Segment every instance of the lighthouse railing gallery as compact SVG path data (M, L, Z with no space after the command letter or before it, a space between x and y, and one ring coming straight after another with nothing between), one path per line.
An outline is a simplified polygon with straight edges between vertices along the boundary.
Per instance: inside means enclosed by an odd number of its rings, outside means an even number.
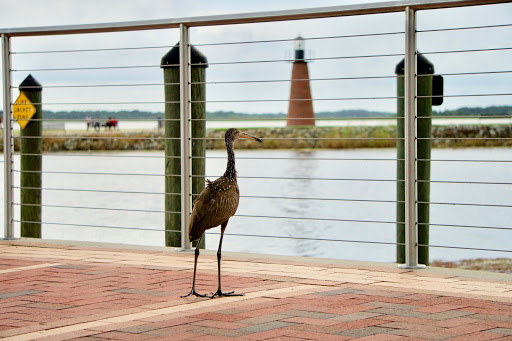
M13 92L17 86L13 79L13 74L33 72L39 73L75 70L148 68L161 66L136 65L105 67L69 67L28 69L23 67L23 61L17 63L21 68L13 67L13 58L20 58L31 53L43 56L48 53L88 53L92 51L120 50L127 53L132 50L145 50L155 48L168 48L169 46L161 46L117 48L80 49L73 51L13 51L12 44L20 40L43 36L71 37L77 34L86 34L122 32L142 32L148 30L174 30L172 34L178 37L180 45L190 47L180 50L180 62L178 66L180 71L180 134L181 174L161 174L157 176L179 176L181 180L180 196L181 202L181 248L190 249L186 231L192 206L192 186L191 153L193 140L191 132L191 83L190 29L195 28L207 28L222 25L249 24L381 14L388 13L403 13L405 26L399 32L368 34L359 35L399 34L404 36L404 51L385 55L405 59L404 80L404 118L405 134L403 138L405 146L404 162L405 172L405 221L405 244L406 251L405 266L409 268L419 267L417 230L419 225L417 215L417 167L418 163L417 150L417 75L417 34L416 23L417 11L503 3L508 1L460 0L440 0L418 1L409 0L398 2L387 2L256 13L221 15L176 19L169 19L99 24L59 26L39 28L0 29L2 48L3 121L4 215L4 238L15 238L15 225L20 223L14 211L19 205L15 198L20 186L16 184L17 175L22 171L15 167L13 121L11 117L14 99ZM51 205L43 202L42 207L55 209L62 208L81 210L137 211L137 209L126 209L98 207L82 207L78 204ZM42 188L47 191L56 190L62 191L63 195L72 190L83 193L87 191L101 193L101 189ZM47 224L91 227L77 221L61 223L50 220ZM348 57L308 58L312 61L327 59L358 58L376 57L361 55ZM107 220L104 225L97 225L93 227L124 229ZM381 242L370 239L359 242L394 245L403 244L398 242ZM127 107L137 101L127 100L111 103ZM42 174L68 174L73 172L43 170ZM156 84L121 84L116 86L151 86ZM270 63L276 60L249 61L241 63ZM330 218L307 218L313 223ZM139 209L148 212L169 213L161 210ZM123 176L127 174L110 174L106 172L95 175ZM52 86L57 89L71 87L69 84ZM74 88L86 89L92 85L84 84ZM316 240L337 241L326 236ZM86 105L92 103L68 103L72 105ZM397 100L397 96L391 96L383 99ZM83 170L75 175L91 174ZM137 174L143 178L154 174ZM267 43L263 40L245 43ZM354 240L337 240L343 242L358 242ZM127 193L122 189L110 192ZM172 196L177 193L156 193ZM351 98L338 98L338 100L351 100ZM388 221L378 221L375 223L391 223ZM66 103L49 103L57 106ZM464 27L463 29L476 29L476 27ZM370 96L366 100L373 100L377 98ZM109 83L101 87L115 86ZM113 161L107 156L102 156L107 160ZM128 231L137 227L126 227ZM215 103L207 99L206 103ZM333 37L318 37L324 39ZM495 250L505 252L509 250ZM393 75L386 78L397 77Z

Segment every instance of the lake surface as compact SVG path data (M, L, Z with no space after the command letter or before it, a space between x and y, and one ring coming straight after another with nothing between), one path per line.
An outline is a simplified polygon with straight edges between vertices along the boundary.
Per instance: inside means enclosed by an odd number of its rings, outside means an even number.
M226 233L223 245L224 250L245 252L393 262L395 258L395 246L361 242L395 243L396 215L396 151L391 149L301 151L285 150L236 150L241 199L237 215L230 220ZM54 153L44 155L43 196L43 237L49 239L77 240L163 246L164 204L163 151L134 152ZM433 182L431 186L431 202L481 204L496 206L431 205L431 224L485 226L494 228L474 228L450 226L430 226L430 245L505 250L511 250L512 231L497 228L512 228L512 207L512 198L512 184L470 184ZM432 165L432 181L446 181L512 183L512 162L469 162L435 161ZM432 160L512 160L512 148L469 148L465 149L433 149ZM431 259L453 260L482 257L512 257L512 253L453 249L431 247ZM207 151L207 177L213 179L221 175L225 168L225 150ZM207 249L216 249L219 236L218 227L206 236ZM19 206L15 204L15 217L19 220ZM19 204L19 192L15 189L15 201ZM19 159L15 157L15 168L19 170ZM19 183L19 173L15 172L15 184ZM241 234L266 237L246 237ZM3 208L0 214L3 222Z
M209 129L214 129L234 127L246 128L265 127L286 127L286 120L282 119L270 120L261 120L256 117L253 119L249 119L241 121L217 120L208 120L205 126ZM321 127L337 127L360 126L391 126L396 125L396 119L379 118L377 119L362 119L339 119L335 120L323 119L317 119L315 125ZM495 118L475 117L473 118L437 118L433 119L433 125L440 125L463 124L468 125L493 124L512 124L512 118ZM155 130L159 127L157 120L123 120L119 120L118 127L120 131ZM73 131L81 131L86 130L86 124L85 120L76 120L74 121L48 121L44 122L45 129ZM19 125L14 122L13 127L14 130L19 130Z

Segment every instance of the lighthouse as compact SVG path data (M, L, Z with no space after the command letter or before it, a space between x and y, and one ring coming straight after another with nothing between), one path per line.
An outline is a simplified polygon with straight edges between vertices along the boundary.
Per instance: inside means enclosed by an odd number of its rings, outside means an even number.
M315 117L313 107L309 78L308 66L305 57L305 43L303 38L299 36L295 40L295 58L293 62L291 86L287 119L287 126L315 126Z

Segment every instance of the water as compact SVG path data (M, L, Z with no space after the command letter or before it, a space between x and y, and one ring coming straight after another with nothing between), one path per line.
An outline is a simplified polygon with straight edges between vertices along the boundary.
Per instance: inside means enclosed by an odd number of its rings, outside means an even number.
M214 129L234 127L246 128L265 127L286 127L286 120L256 120L233 121L217 120L210 120L206 122L207 129ZM316 119L316 126L325 127L369 126L391 126L396 125L396 119L366 119L340 119L336 120ZM472 118L433 118L433 125L441 125L464 124L470 125L489 124L512 124L512 118L495 118L476 117ZM121 119L118 124L118 130L123 131L156 130L158 126L157 120L123 120ZM86 121L76 121L50 121L44 122L45 129L73 131L86 131ZM19 130L19 126L16 122L13 126L13 130Z
M227 233L287 237L295 239L226 235L223 245L223 250L260 253L392 262L395 258L395 246L352 242L361 241L395 243L395 203L354 201L281 199L281 197L296 198L351 199L395 201L396 197L395 181L396 174L396 161L351 161L338 159L392 159L396 157L394 149L359 149L355 150L320 150L310 151L270 150L236 151L240 190L242 196L237 214L229 222ZM55 153L44 156L43 199L43 237L49 239L79 240L163 246L164 204L163 152L159 151L138 152ZM431 245L510 250L512 230L484 229L441 226L431 226ZM453 184L431 183L431 202L512 205L512 185ZM512 208L499 207L444 205L431 205L431 223L437 224L500 227L512 227L510 216ZM432 181L512 182L512 163L432 162ZM434 149L432 158L448 160L510 160L512 148L470 148L466 149ZM482 257L511 257L512 253L465 250L446 248L431 248L431 259L453 260ZM225 168L225 150L207 151L207 177L213 179L222 174ZM207 235L207 249L217 249L219 228ZM148 229L145 231L94 227L104 226ZM347 181L338 179L369 179L375 181ZM58 172L86 172L92 174L64 174ZM15 201L19 203L19 192L15 190ZM18 220L19 206L15 205L15 215ZM273 179L245 178L247 177L273 177ZM19 161L15 158L15 168L19 169ZM299 238L311 238L324 240L304 240ZM19 183L18 172L14 184ZM60 189L72 189L80 191L64 191ZM260 198L271 196L279 199Z

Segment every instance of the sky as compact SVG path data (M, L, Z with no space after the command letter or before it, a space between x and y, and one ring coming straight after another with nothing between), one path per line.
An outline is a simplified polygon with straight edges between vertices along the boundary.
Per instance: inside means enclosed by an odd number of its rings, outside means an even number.
M207 57L210 64L206 71L207 111L233 111L251 113L287 113L292 63L287 62L293 55L293 39L300 35L306 39L306 58L314 59L308 63L315 112L354 109L394 112L396 108L396 88L395 67L404 51L404 13L384 14L283 22L191 28L191 42ZM12 38L13 83L16 87L30 73L43 85L44 110L133 110L163 112L163 75L159 65L161 57L180 39L178 29L150 30L152 31ZM469 106L512 105L512 87L512 72L510 62L512 58L512 26L457 30L420 32L439 29L512 24L512 3L418 12L418 48L434 65L436 73L444 74L446 98L437 111ZM216 1L196 0L183 1L165 0L0 0L0 28L68 25L201 16L355 4L363 1L308 0L252 1L220 0ZM391 55L392 56L339 59L335 57ZM469 75L447 75L455 73L479 73L488 71L501 72ZM448 53L476 49L498 49L491 51ZM239 63L245 61L265 61L261 63ZM249 41L267 41L259 43L238 43ZM18 97L18 90L14 89L13 98ZM464 96L485 95L500 94L500 96Z

